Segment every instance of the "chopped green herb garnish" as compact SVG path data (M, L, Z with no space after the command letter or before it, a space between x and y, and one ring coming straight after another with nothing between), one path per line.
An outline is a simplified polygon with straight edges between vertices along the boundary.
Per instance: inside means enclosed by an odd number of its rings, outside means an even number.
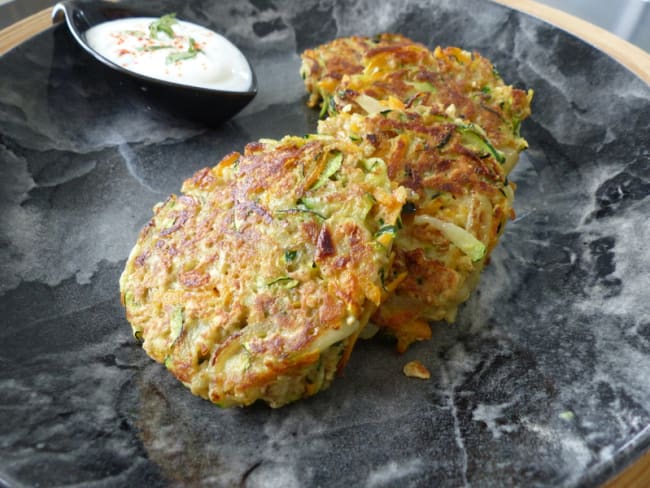
M187 51L170 53L166 59L166 64L170 64L181 61L189 59L196 57L198 53L202 52L200 48L198 48L196 42L193 38L189 38L189 46Z
M175 47L171 45L153 45L149 46L137 47L136 50L142 52L146 52L159 50L164 49L172 49Z
M150 37L153 39L157 39L158 34L162 32L166 34L170 39L175 37L172 27L173 24L177 23L176 15L175 13L171 13L165 15L154 21L149 25Z
M297 255L297 251L295 250L287 250L286 252L285 250L284 258L286 262L294 261Z
M191 59L195 57L196 57L197 53L192 53L185 51L187 52L179 52L171 53L167 56L166 60L166 64L170 64L181 61Z
M193 53L197 53L201 52L201 50L198 46L198 45L194 39L190 37L189 39L189 43L188 52Z

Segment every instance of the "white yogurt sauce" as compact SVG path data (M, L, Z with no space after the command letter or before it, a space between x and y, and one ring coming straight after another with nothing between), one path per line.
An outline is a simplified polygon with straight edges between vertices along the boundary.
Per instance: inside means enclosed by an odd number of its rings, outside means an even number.
M149 77L196 87L233 91L247 91L252 85L252 73L244 56L239 49L224 37L203 27L184 21L172 20L171 26L173 37L159 30L150 31L150 25L160 19L153 18L127 18L103 23L89 29L85 34L88 44L101 55L123 68Z

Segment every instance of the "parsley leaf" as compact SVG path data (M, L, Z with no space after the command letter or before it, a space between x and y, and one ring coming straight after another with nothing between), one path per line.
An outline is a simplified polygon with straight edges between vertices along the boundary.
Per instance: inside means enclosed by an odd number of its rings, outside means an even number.
M170 64L185 60L191 59L197 56L198 52L199 53L203 51L199 48L198 49L196 42L193 38L189 38L189 46L187 51L177 52L170 53L166 58L166 64Z
M169 54L166 58L166 64L170 64L185 60L191 59L195 57L199 53L197 52L182 51L184 52L174 52Z
M202 52L201 50L194 39L190 37L189 40L189 45L188 52L193 53L197 53Z
M136 50L139 51L144 51L144 52L160 50L161 49L172 49L175 47L171 45L150 45L152 46L137 47Z
M176 17L176 13L171 13L165 15L158 19L152 22L149 26L150 37L153 39L157 39L158 34L161 32L165 33L170 38L174 38L174 32L172 28L173 24L177 23Z

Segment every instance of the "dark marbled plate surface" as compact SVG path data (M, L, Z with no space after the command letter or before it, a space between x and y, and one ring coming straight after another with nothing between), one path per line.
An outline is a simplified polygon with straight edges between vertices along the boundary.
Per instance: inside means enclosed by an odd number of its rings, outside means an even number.
M602 481L650 445L650 225L650 88L606 56L573 37L532 18L483 1L464 0L370 2L235 0L228 2L159 3L161 13L171 11L225 33L250 57L259 78L260 94L244 112L217 130L208 130L171 117L107 81L101 68L75 48L63 25L43 33L0 59L0 435L0 483L12 486L461 486L592 486ZM477 291L462 310L456 325L437 324L432 341L414 345L404 357L395 354L391 343L375 340L359 344L343 376L326 392L275 412L262 406L225 411L195 397L143 353L132 338L118 299L118 277L140 227L150 218L152 205L179 189L181 180L253 139L314 131L318 114L308 109L298 72L300 51L338 36L398 31L430 46L456 44L491 57L507 81L535 89L534 114L522 127L531 147L515 170L517 219L510 224ZM400 367L415 357L427 365L433 377L427 382L404 378Z

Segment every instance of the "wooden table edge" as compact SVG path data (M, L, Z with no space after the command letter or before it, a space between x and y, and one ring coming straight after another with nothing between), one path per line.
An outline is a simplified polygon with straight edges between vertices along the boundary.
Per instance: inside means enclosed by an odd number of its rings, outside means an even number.
M494 2L525 13L538 18L567 32L574 35L609 55L650 85L650 54L640 48L597 26L559 10L536 2L532 0L491 0Z
M650 85L650 54L638 47L597 26L554 8L543 5L531 0L491 0L494 2L539 18L574 35L609 55L635 74ZM46 8L0 31L0 55L4 54L26 40L48 28L51 24L51 8Z
M559 10L543 5L531 0L491 0L494 2L539 18L576 36L607 54L619 62L650 85L650 55L641 49L601 28ZM0 31L0 56L52 25L51 14L52 8L46 8ZM650 486L650 451L648 451L624 471L605 484L605 488L630 488Z
M0 31L0 56L37 34L45 30L52 25L51 14L52 8L48 7L5 28Z
M650 484L650 450L647 450L642 453L620 472L613 475L612 478L603 484L602 488L647 488Z

